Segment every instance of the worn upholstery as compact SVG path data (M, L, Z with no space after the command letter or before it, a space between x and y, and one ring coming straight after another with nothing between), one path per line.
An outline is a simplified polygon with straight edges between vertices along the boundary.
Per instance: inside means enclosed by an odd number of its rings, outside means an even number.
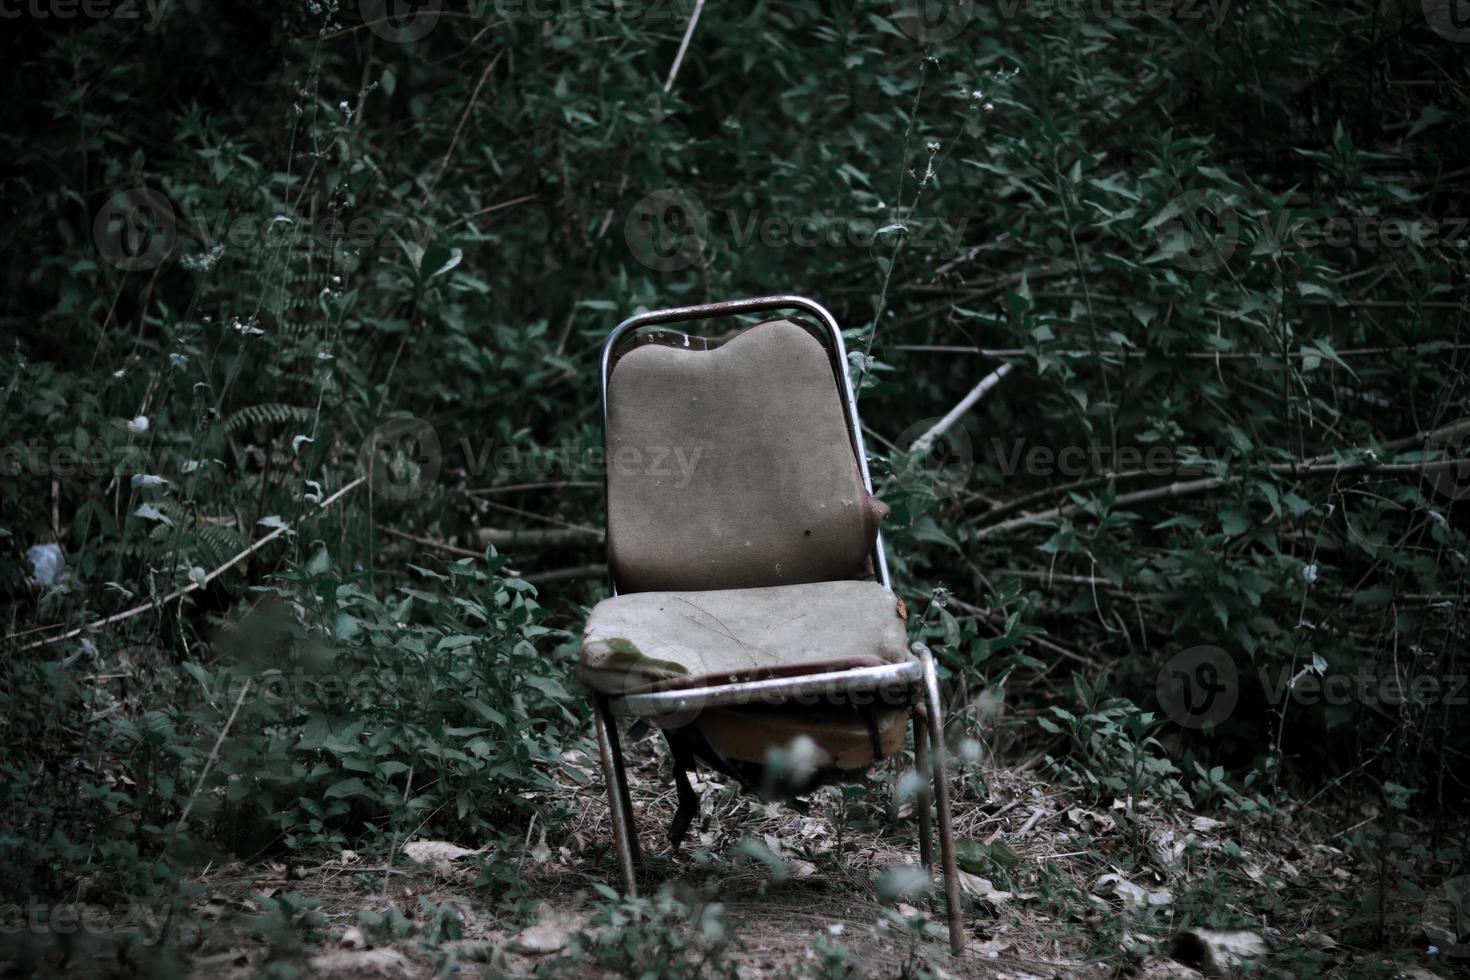
M601 602L591 611L584 634L579 677L590 687L604 694L617 695L655 689L694 686L902 662L909 658L903 603L879 583L848 580L763 588L688 592L648 592L619 595Z
M863 487L847 425L840 390L827 349L811 333L787 319L757 324L714 348L649 344L635 347L614 361L608 395L608 546L611 569L621 592L734 589L858 578L866 574L879 520L888 510Z
M877 708L870 728L867 718L836 707L823 707L783 710L764 707L756 708L717 708L703 711L698 720L699 730L707 742L727 764L760 766L771 751L790 747L802 735L812 740L818 753L814 761L819 769L819 782L833 773L865 768L878 760L891 757L903 748L906 711L901 708Z

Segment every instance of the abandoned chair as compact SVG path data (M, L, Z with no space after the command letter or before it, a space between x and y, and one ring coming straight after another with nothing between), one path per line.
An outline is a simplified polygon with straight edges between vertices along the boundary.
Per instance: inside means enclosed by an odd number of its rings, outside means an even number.
M601 399L607 469L607 547L612 596L591 610L583 641L579 677L591 690L617 857L626 894L635 895L639 847L615 719L638 718L663 730L671 747L679 805L670 836L676 850L699 806L687 774L700 762L749 786L759 786L769 751L799 744L814 758L814 783L851 779L904 748L905 715L913 718L921 863L933 869L929 779L932 775L952 949L964 947L936 668L927 647L907 642L906 609L891 589L878 522L888 511L873 495L841 331L829 311L803 296L774 296L643 313L625 320L606 338L601 361ZM714 340L650 327L775 310L800 310L816 320L770 319Z

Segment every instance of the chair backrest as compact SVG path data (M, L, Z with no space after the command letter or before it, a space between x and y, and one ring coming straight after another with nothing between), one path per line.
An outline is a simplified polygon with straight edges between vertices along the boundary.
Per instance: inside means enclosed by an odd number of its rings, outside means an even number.
M868 575L879 522L888 509L867 492L836 371L846 369L817 331L787 318L760 323L721 341L706 341L667 331L614 343L605 392L609 563L618 592L711 590L850 579Z

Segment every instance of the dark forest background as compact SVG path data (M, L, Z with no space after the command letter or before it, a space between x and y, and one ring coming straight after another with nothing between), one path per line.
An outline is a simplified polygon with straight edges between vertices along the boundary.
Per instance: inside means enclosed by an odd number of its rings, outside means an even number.
M497 847L477 887L507 910L525 898L514 849L569 819L564 749L589 747L589 709L571 676L585 610L605 593L596 377L600 339L632 311L793 291L827 303L847 330L897 587L940 661L952 712L960 808L986 800L984 767L1031 766L1088 804L1146 798L1265 827L1328 826L1345 863L1371 869L1369 888L1346 896L1337 941L1385 951L1413 949L1423 897L1466 870L1466 572L1470 507L1467 273L1470 269L1470 20L1453 0L1002 3L911 11L902 3L710 3L669 80L692 4L511 0L390 12L384 4L39 3L5 12L1 150L0 577L5 623L0 665L0 888L11 894L187 902L192 872L214 860L315 861L349 848L387 861L409 836ZM1002 364L1010 371L928 448L912 444ZM1205 719L1201 690L1230 702Z

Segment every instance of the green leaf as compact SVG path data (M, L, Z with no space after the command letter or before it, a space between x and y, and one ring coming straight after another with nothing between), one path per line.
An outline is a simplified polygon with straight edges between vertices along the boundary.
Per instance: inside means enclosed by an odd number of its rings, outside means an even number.
M169 527L173 527L173 522L164 514L152 505L145 503L139 505L134 512L135 516L145 519L161 523Z
M323 795L329 799L371 795L367 786L360 777L352 777L335 783L327 789Z
M325 548L319 548L314 552L305 569L308 574L314 577L326 574L331 569L331 559Z

